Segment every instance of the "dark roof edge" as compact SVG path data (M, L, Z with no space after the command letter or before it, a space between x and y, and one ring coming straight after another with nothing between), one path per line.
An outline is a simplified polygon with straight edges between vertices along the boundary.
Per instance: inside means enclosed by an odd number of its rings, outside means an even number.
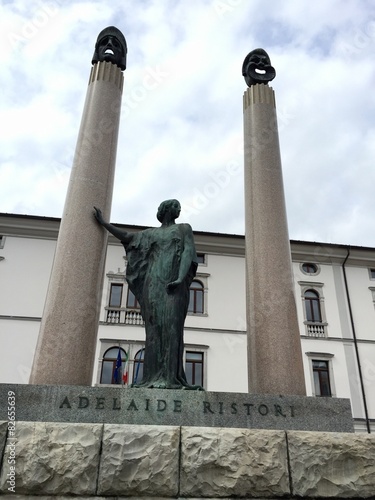
M297 240L291 239L289 244L302 244L310 246L322 246L340 249L347 249L360 250L362 249L375 250L375 247L371 247L365 246L344 244L321 242L313 241ZM19 218L24 219L55 222L60 223L62 218L58 217L40 216L36 215L18 214L0 212L0 217ZM245 239L244 235L235 234L204 231L193 230L194 234L205 236L214 236L228 238L232 238ZM136 230L143 230L152 226L146 226L130 224L116 223L112 223L116 226L120 227L133 228Z

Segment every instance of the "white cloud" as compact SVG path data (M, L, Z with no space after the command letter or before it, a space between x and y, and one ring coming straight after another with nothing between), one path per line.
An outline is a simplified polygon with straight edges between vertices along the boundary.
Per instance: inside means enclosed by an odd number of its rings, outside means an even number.
M234 233L244 231L242 133L242 96L246 87L241 74L242 61L249 51L260 46L268 51L278 74L272 85L276 93L290 238L375 246L371 230L375 207L372 191L375 175L373 166L375 129L373 118L375 110L373 53L375 42L375 18L370 2L334 0L330 2L217 0L164 1L146 0L137 2L115 0L111 2L50 0L33 2L17 0L0 6L2 112L3 122L0 153L0 211L48 216L61 216L87 85L96 36L107 25L114 24L122 30L128 42L128 67L126 71L112 213L112 221L145 225L156 224L155 210L163 198L179 197L187 207L181 214L197 230ZM238 165L238 169L229 174L228 165Z

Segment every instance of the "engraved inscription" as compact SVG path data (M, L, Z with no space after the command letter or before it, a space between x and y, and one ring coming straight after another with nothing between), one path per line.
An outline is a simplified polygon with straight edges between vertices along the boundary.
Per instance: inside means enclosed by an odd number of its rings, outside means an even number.
M76 408L80 410L90 409L91 410L102 410L106 409L116 411L123 410L127 412L136 412L141 411L145 412L154 411L163 414L184 413L191 409L183 405L183 401L179 400L174 400L170 401L163 399L131 399L121 404L121 400L119 397L111 398L103 396L90 398L86 396L80 396L69 399L67 395L61 401L59 405L59 409L70 410ZM209 416L215 415L234 416L246 415L252 418L259 417L277 417L282 419L291 418L295 418L295 407L286 405L261 403L260 404L236 402L226 403L222 401L213 402L211 401L203 401L198 405L198 410L201 414Z

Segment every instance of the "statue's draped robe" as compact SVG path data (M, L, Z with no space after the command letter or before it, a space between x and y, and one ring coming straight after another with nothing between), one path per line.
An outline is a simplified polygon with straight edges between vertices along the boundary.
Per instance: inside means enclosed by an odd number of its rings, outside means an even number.
M146 387L175 388L188 387L183 366L183 329L189 303L189 291L190 285L195 275L197 266L196 255L191 227L187 224L172 224L171 226L148 229L135 234L129 243L122 242L125 248L128 262L126 276L129 287L136 297L140 305L142 316L145 322L146 338L143 379L139 386ZM191 256L190 267L182 283L173 290L168 292L167 285L178 278L181 261L187 255Z

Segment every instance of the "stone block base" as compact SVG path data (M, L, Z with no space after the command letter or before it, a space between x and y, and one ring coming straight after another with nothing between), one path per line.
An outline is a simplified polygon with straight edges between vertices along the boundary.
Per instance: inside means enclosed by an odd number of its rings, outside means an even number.
M113 497L192 498L266 498L270 499L303 498L327 499L332 498L374 498L375 486L375 436L362 434L222 428L43 422L17 422L15 426L0 421L0 453L1 461L0 492L4 498L43 497L64 498L75 496L98 498Z

